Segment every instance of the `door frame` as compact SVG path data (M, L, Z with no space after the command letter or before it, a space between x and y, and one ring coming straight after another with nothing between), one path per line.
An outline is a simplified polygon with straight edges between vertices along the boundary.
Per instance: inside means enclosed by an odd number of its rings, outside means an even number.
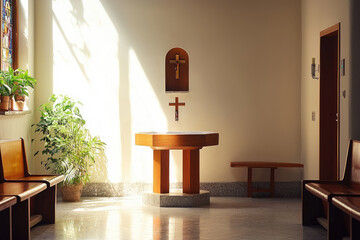
M338 23L320 32L320 62L319 103L319 143L319 180L339 180L339 169L340 127L340 73L339 69L340 57L340 23ZM321 80L321 70L322 48L322 43L327 39L333 38L337 36L337 45L336 68L336 116L328 116L324 119L326 114L322 114L322 110L326 111L324 107L323 93L330 94L326 87L322 87ZM324 129L324 121L328 121L330 122L335 120L336 122L336 166L330 166L326 164L326 159L331 159L324 155L324 151L329 150L324 148L324 140L323 140L328 133ZM330 173L331 177L327 176L328 173L323 172L335 172L336 170L336 174L331 174ZM335 100L333 95L330 99ZM332 144L335 144L333 141ZM326 171L323 170L326 168Z

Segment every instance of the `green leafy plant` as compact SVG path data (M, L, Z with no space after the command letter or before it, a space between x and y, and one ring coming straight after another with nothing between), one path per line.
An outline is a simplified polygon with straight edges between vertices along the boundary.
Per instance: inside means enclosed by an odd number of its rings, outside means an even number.
M23 96L29 96L28 91L28 87L34 89L34 88L36 84L36 79L35 79L28 74L28 70L17 69L16 71L15 69L15 84L14 91L16 95Z
M36 84L36 79L35 79L28 74L28 70L18 69L15 70L10 67L7 71L1 70L0 71L0 94L3 96L12 96L16 95L23 96L28 96L28 87L34 88Z
M49 98L49 102L40 106L39 110L41 114L39 122L31 126L35 128L35 132L42 135L40 141L44 142L44 148L41 153L47 157L46 161L42 161L46 169L58 174L62 174L65 176L64 185L83 183L89 182L89 167L93 165L95 161L105 149L105 143L101 141L99 137L92 137L89 131L85 126L85 121L80 113L79 108L80 103L66 96L60 95L54 95ZM36 155L40 152L38 151L33 155Z
M9 71L6 71L0 70L0 94L3 96L12 96L14 91L15 79L14 71L10 66Z

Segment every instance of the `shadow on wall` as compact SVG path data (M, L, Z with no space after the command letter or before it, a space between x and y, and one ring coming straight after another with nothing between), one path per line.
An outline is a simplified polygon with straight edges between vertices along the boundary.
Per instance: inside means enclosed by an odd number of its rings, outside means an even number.
M360 68L358 67L360 64L360 5L360 1L356 0L352 0L350 5L351 13L351 47L350 45L351 53L351 78L350 87L351 91L350 112L350 139L360 139L360 107L359 109L360 103Z

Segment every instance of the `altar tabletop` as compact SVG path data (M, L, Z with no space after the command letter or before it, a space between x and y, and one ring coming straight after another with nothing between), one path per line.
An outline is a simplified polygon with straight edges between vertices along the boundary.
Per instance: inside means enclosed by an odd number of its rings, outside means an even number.
M209 146L218 145L219 134L212 132L142 132L135 135L135 145L149 146L155 149L182 149L197 148L201 148L205 146Z

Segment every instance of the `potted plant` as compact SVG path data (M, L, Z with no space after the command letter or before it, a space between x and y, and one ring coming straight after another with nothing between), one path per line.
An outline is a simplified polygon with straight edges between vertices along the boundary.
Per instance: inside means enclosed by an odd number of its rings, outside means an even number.
M105 149L105 143L101 141L99 137L92 137L89 131L85 126L85 121L81 115L78 106L80 103L66 96L60 95L54 95L49 98L49 103L41 105L39 109L41 114L39 122L31 126L35 127L35 132L42 135L40 141L44 142L44 148L41 153L46 156L46 160L42 162L46 169L58 174L62 174L66 177L59 187L64 201L79 201L83 184L89 181L89 169L95 162L95 161ZM76 192L72 195L67 195L71 192ZM36 156L39 152L38 150L35 154Z
M17 110L23 110L25 100L25 96L28 96L28 87L34 88L36 83L36 79L28 75L28 70L17 69L15 70L10 67L7 71L0 70L0 87L1 101L0 110L7 111L11 107L12 110L16 109ZM15 104L13 101L13 96L15 96ZM12 103L10 106L10 101Z
M8 111L10 106L10 99L12 95L14 82L14 79L11 74L10 74L6 71L4 71L0 70L0 91L1 99L0 110L3 111Z
M18 69L14 71L13 70L15 79L14 81L15 83L13 88L15 97L16 110L23 110L25 103L25 96L29 97L28 90L30 86L33 90L36 84L36 79L35 79L28 74L28 70ZM8 71L10 72L11 67Z

